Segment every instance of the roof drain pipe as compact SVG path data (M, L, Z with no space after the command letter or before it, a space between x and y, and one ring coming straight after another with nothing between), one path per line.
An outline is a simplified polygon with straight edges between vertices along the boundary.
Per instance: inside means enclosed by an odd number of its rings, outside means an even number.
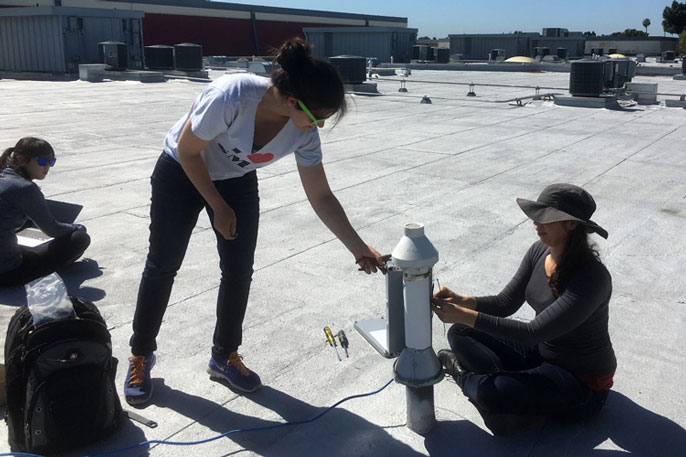
M438 260L438 252L424 233L424 225L417 223L409 223L404 226L404 235L392 252L392 264L402 272L402 283L396 281L396 287L402 287L402 297L404 304L404 320L405 346L394 366L396 382L406 385L407 413L407 424L410 429L419 434L428 434L435 424L435 415L433 386L443 378L443 369L432 347L432 335L430 302L432 290L432 267ZM389 289L388 294L389 298L393 295ZM398 290L394 295L399 296ZM389 282L389 288L393 285Z

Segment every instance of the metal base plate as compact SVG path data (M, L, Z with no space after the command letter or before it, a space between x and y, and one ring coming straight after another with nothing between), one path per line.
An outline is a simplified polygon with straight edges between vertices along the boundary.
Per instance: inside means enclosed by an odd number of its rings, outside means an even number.
M355 329L370 343L379 354L386 358L393 358L397 356L388 352L387 341L387 330L386 319L381 318L356 321L354 324Z

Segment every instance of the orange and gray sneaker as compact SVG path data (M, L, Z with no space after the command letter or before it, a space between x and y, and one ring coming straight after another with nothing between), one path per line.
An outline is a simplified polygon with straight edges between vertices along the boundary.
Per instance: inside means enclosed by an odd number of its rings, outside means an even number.
M153 353L147 356L133 356L129 358L129 365L124 387L125 398L128 404L132 406L141 406L149 402L153 391L153 385L151 379L151 370L155 363L155 357Z
M250 393L257 391L262 387L261 381L258 375L247 368L242 361L242 357L235 351L226 359L218 359L214 357L210 359L207 371L212 379L218 379L226 381L230 387L241 392Z

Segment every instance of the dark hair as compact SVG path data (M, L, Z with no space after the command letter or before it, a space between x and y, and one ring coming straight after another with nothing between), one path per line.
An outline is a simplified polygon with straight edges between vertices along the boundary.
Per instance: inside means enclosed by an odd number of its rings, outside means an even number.
M52 147L47 141L33 137L24 137L19 140L14 147L7 148L0 157L0 170L2 170L9 166L19 167L18 157L22 157L27 161L37 157L42 157L51 158L55 155Z
M274 70L271 74L272 83L283 95L290 96L300 99L310 110L324 111L328 110L337 113L339 118L343 116L347 109L343 84L337 68L325 61L312 57L311 52L312 46L299 37L295 37L284 42L278 50L274 63L278 63L281 68Z
M557 265L555 270L547 282L555 295L559 296L564 290L568 281L574 273L576 269L591 259L599 260L599 253L589 241L587 229L583 224L579 223L574 230L570 232L562 257Z

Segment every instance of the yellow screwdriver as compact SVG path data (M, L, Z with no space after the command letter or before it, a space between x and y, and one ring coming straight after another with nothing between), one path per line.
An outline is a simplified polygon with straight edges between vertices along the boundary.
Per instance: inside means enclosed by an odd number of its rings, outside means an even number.
M324 328L324 332L328 341L329 345L333 347L336 353L336 355L339 361L341 361L341 358L336 346L337 346L336 342L332 333L329 327L327 326L325 327Z

